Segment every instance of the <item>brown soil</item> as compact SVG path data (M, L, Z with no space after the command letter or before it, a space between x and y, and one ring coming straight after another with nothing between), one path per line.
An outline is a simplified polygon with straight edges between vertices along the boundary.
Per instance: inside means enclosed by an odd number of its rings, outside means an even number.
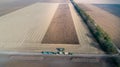
M42 43L55 44L79 44L79 43L75 29L72 18L69 8L70 7L66 4L60 4L56 12L50 25L47 32L46 33L42 41Z

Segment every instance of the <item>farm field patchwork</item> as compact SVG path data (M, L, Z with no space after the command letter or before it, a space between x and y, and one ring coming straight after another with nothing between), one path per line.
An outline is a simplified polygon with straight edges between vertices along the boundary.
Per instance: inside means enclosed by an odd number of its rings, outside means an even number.
M96 5L86 4L79 4L79 8L80 7L84 10L95 20L96 24L97 24L101 27L102 27L104 31L105 31L109 34L113 41L115 45L119 48L120 48L120 36L119 38L120 34L120 28L119 30L120 24L120 18L118 16L111 14L111 13L104 10L100 8L95 6Z
M80 53L100 53L104 53L99 47L99 45L89 31L87 27L82 20L77 14L74 9L71 3L39 3L39 2L15 11L8 14L4 15L0 17L0 36L1 34L0 41L0 50L11 51L22 51L31 52L50 51L56 51L56 48L65 48L67 52ZM52 41L51 42L46 42L45 43L44 38L48 39L47 41L50 39L46 38L46 35L50 35L51 30L53 32L54 32L52 36L54 36L53 37L59 34L58 41L57 39L57 43ZM57 23L55 22L58 21L58 20L65 24ZM65 39L62 43L61 36L64 40ZM59 18L62 17L63 13L64 15L64 18ZM60 34L64 34L62 35L60 35ZM64 13L63 12L61 11L64 11ZM64 23L63 21L64 19ZM69 22L69 26L68 24ZM56 28L56 32L55 30ZM67 35L67 39L66 37ZM55 32L55 35L54 34Z

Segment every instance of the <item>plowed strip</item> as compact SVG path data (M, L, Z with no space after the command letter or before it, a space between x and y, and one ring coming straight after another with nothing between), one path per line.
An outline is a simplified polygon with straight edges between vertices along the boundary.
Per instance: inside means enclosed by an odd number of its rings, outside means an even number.
M75 29L72 18L69 8L70 7L66 4L60 4L56 12L50 25L47 32L46 33L42 41L42 43L55 44L79 44L79 43Z

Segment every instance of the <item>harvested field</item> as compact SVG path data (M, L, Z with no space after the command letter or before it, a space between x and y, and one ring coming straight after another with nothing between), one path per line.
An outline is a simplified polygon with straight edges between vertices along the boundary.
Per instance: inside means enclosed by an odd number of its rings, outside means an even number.
M89 14L95 21L99 26L103 28L103 30L107 32L109 34L116 46L120 48L120 36L119 38L120 34L120 28L119 30L120 24L120 18L102 9L92 5L88 4L79 4L79 6Z
M77 33L78 40L80 44L76 45L77 44L43 44L41 43L47 31L48 31L52 21L56 13L58 7L60 3L36 3L34 4L29 6L18 10L8 14L1 17L0 18L0 51L14 51L33 52L50 51L56 51L56 48L65 48L66 53L67 52L78 53L92 53L99 54L99 53L103 54L104 53L100 48L99 50L99 45L96 43L94 39L91 35L87 28L84 24L82 20L77 14L72 6L72 4L67 4L69 5L70 11L67 8L68 13L66 14L69 14L71 11L71 15L67 15L70 16L68 20L72 20L73 19L73 21L71 22L68 21L70 25L66 26L68 27L72 24L72 30L74 26L75 28L75 30L73 30L74 34L76 29L76 32L75 37ZM66 10L66 9L62 12L63 14ZM72 14L72 19L70 17L71 17ZM65 8L67 7L68 7L67 5ZM60 28L59 25L58 28ZM57 23L56 25L58 25ZM64 25L66 25L65 23ZM70 32L69 30L68 32Z
M69 8L70 7L66 4L60 4L56 12L50 25L47 32L46 33L46 34L43 39L42 43L53 44L79 44L78 38L76 32L73 22L72 18Z
M39 3L68 3L69 0L0 0L0 16L2 16L9 13L17 10L25 7L38 2Z

